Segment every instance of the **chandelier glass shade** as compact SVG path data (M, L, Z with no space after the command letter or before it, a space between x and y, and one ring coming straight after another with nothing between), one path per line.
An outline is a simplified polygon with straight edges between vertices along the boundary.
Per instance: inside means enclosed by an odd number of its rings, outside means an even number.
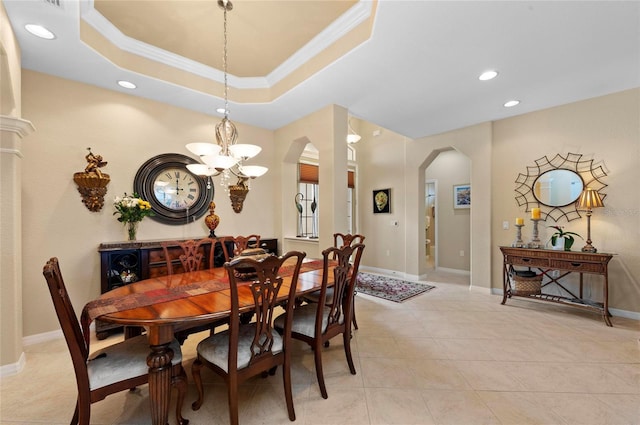
M227 24L227 12L233 9L233 4L228 0L218 0L218 6L224 10L224 42L223 57L224 79L224 117L215 127L216 143L210 143L200 142L187 144L186 147L189 151L198 156L202 164L191 164L186 166L192 173L203 176L215 176L222 174L221 184L225 186L225 190L229 192L230 188L240 186L246 187L248 192L247 180L261 176L268 171L267 167L252 165L244 165L243 162L258 155L262 149L260 146L249 144L237 144L238 132L235 125L229 120L228 95L227 48L228 41ZM237 177L239 181L234 185L229 184L230 175Z

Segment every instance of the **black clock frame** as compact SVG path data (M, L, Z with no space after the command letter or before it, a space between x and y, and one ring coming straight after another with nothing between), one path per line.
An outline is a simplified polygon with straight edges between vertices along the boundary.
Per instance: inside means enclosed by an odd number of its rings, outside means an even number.
M214 189L212 184L208 184L209 177L204 177L193 174L185 166L189 164L198 164L199 162L188 156L176 153L169 153L165 154L161 154L151 158L141 165L136 174L134 180L134 192L138 194L141 198L149 202L155 215L149 217L163 223L171 225L177 225L186 224L188 220L194 220L200 218L208 211L210 202L214 199ZM178 210L169 209L156 198L154 190L154 182L157 176L165 171L164 170L172 167L183 167L184 171L192 175L199 186L200 191L200 195L195 204L190 209Z

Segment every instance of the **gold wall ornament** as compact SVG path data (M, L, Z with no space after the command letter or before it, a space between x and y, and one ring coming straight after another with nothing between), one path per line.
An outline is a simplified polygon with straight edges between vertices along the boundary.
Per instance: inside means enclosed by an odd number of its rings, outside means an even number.
M235 213L240 213L243 207L243 203L246 197L249 190L248 186L246 184L247 179L239 178L238 182L234 185L230 185L228 186L232 207Z
M103 160L102 155L95 155L91 152L91 148L86 148L89 152L85 157L88 163L83 172L75 172L73 178L78 187L77 188L82 198L83 203L91 212L97 212L101 210L104 205L104 197L107 192L107 186L110 181L110 176L101 172L100 168L106 166L107 162Z
M215 213L215 209L216 205L215 202L211 201L209 207L210 214L205 217L205 222L206 226L210 229L209 237L214 238L216 237L215 230L219 224L220 220L219 216Z

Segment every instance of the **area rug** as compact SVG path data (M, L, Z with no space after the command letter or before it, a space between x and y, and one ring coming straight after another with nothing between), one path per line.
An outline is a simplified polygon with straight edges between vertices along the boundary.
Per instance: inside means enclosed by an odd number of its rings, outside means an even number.
M422 283L411 282L379 275L359 272L357 278L356 291L369 295L396 302L402 302L410 298L435 288L435 286Z

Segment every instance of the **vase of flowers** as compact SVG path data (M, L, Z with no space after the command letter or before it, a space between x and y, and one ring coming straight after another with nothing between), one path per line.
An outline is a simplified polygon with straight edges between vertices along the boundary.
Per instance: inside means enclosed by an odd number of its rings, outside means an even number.
M578 233L564 231L562 226L549 226L557 231L550 236L550 242L553 247L553 249L557 249L567 251L571 251L571 247L575 241L574 235L582 239L582 238Z
M125 193L123 197L116 197L114 200L114 205L116 210L113 215L119 214L118 221L124 223L128 234L128 240L132 241L136 240L136 236L139 223L144 217L153 215L150 203L142 199L135 193L130 196Z

